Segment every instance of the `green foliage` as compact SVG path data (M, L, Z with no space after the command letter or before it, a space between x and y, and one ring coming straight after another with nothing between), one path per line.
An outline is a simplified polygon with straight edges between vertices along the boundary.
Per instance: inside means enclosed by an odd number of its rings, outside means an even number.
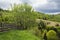
M51 30L47 33L47 39L50 40L57 40L57 36L55 31Z
M52 15L50 15L42 13L39 12L38 15L38 19L41 19L53 21L60 22L60 14Z
M57 27L58 33L57 31L57 35L60 39L60 27Z
M48 28L47 26L47 31L51 30L55 30L53 31L58 32L57 28L52 26L52 28L50 25Z
M4 22L5 23L11 23L12 25L12 23L16 24L17 28L30 29L28 28L36 27L37 26L36 22L36 18L37 18L36 12L34 12L34 11L30 5L26 4L21 5L17 5L15 4L11 11L6 11L2 12L4 11L0 12L1 15L0 20ZM3 14L2 15L2 13L3 13Z
M42 30L42 29L46 29L46 24L44 22L40 20L40 23L38 24L38 28Z
M14 14L14 18L15 18L15 23L20 24L20 27L29 28L29 27L33 27L36 26L36 22L35 22L36 16L35 16L36 14L34 13L34 11L32 10L32 7L26 4L25 5L17 6L15 5L17 7L14 7L14 10L13 10L14 12L13 13ZM16 11L15 11L16 10ZM31 11L32 10L32 11ZM33 11L33 12L32 12Z

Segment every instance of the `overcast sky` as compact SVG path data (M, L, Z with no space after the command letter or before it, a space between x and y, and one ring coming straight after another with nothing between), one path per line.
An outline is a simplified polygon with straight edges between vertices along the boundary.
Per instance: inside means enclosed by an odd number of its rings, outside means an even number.
M0 0L0 8L4 8L5 9L10 8L10 5L16 3L16 4L20 4L25 2L31 5L32 5L32 6L35 10L47 13L56 13L60 12L60 0Z

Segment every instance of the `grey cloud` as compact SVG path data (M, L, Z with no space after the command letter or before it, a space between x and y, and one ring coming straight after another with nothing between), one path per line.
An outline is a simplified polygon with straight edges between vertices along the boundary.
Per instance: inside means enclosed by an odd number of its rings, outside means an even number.
M38 11L41 11L46 13L50 13L54 12L52 13L56 12L60 12L60 0L48 0L48 4L41 6L37 6L39 7L35 9Z
M60 0L47 0L51 2L55 2L60 3Z

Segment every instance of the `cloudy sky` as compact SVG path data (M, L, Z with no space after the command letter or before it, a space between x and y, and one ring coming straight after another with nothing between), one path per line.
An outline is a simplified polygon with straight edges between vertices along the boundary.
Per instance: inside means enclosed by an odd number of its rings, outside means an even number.
M60 0L0 0L0 8L6 9L11 7L10 6L10 5L16 3L16 4L27 3L31 5L32 5L33 8L38 11L48 13L56 13L60 12Z

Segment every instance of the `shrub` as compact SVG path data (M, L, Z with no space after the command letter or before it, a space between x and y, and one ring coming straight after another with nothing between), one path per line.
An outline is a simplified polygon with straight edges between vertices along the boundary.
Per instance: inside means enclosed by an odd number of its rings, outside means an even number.
M40 19L40 24L39 22L38 27L39 31L41 28L41 30L46 28L46 24L42 21Z
M47 17L43 17L43 20L48 20L48 18Z
M47 22L47 25L51 23L49 22Z
M50 40L57 40L57 36L55 31L51 30L47 33L47 39Z
M54 25L57 26L59 26L59 24Z
M55 30L53 31L58 32L57 28L53 27L54 26L50 27L51 26L47 27L47 31L51 30Z
M60 32L58 32L57 35L60 39Z

